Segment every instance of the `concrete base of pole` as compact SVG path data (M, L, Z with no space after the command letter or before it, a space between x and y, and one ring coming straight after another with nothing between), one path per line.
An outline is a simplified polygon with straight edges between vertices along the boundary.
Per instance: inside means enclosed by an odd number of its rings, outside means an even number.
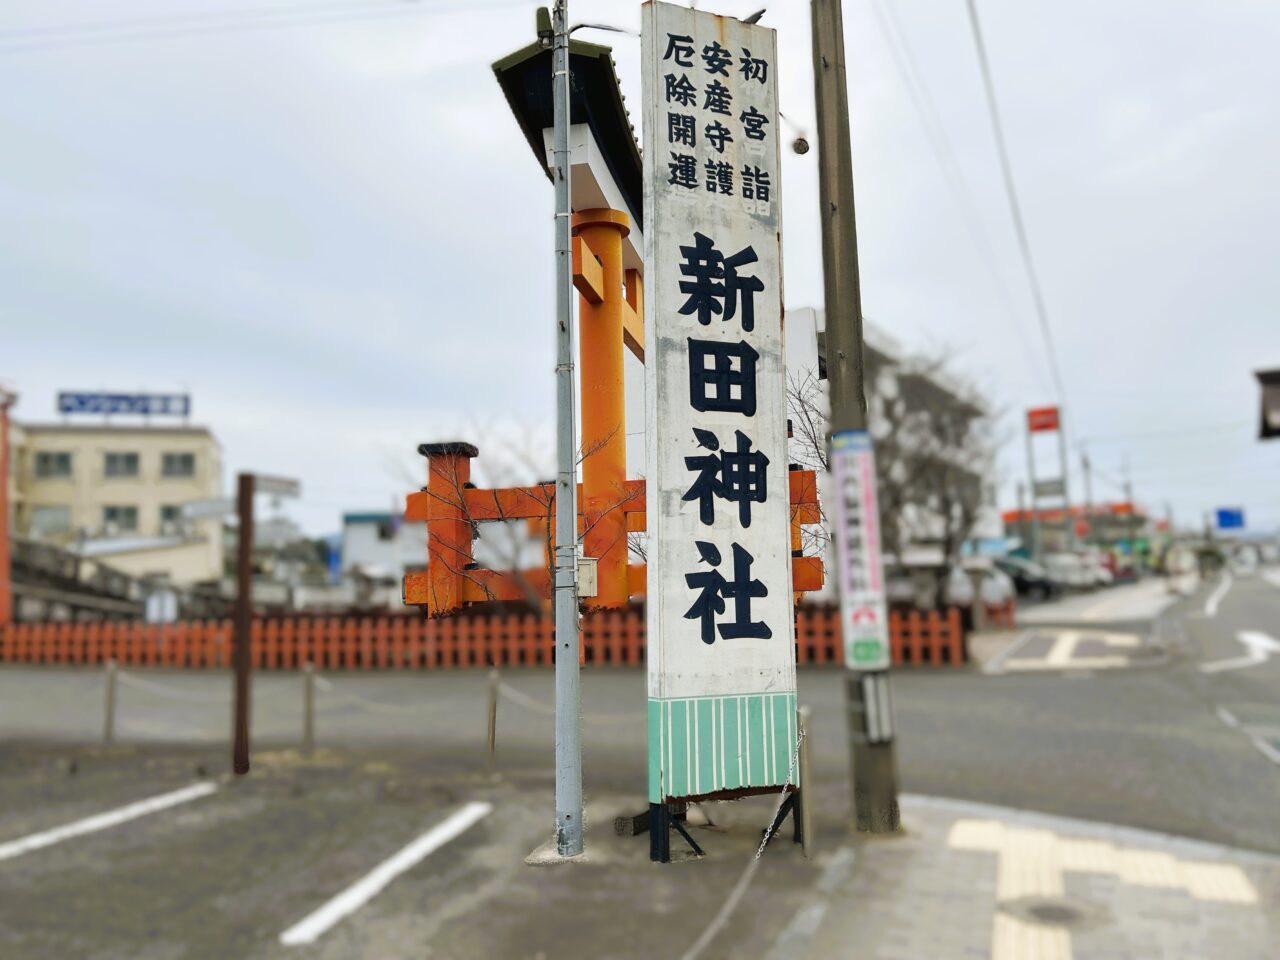
M524 861L527 865L536 866L552 866L562 864L587 863L592 862L586 852L571 856L562 856L557 850L555 837L546 841L525 857Z
M853 744L851 748L851 760L853 767L853 829L858 832L881 834L900 833L901 825L898 795L896 763L893 742L881 744Z
M846 701L848 709L848 732L850 748L853 812L851 828L859 833L892 834L900 832L901 824L898 797L899 793L894 740L892 736L877 742L869 742L867 708L864 697L864 675L850 671L846 680ZM888 722L891 729L890 713L882 716L881 723Z

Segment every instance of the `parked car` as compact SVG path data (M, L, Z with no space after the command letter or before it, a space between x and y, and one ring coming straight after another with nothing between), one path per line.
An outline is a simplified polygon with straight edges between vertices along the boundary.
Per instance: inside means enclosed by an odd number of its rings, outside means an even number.
M1059 552L1045 555L1044 564L1051 578L1058 581L1066 588L1072 590L1090 590L1098 585L1093 571L1090 565L1082 555L1068 552Z
M981 588L982 601L989 605L1003 603L1014 597L1016 590L1013 580L1001 570L995 567L982 571ZM970 571L958 566L949 571L945 589L945 604L969 608L974 600L973 578Z
M1112 571L1105 563L1103 554L1095 551L1083 555L1085 566L1094 586L1110 586L1114 584L1115 577Z
M1020 557L1008 556L993 558L994 566L1011 580L1018 596L1046 600L1061 594L1063 588L1061 583L1051 577L1047 570L1038 564Z

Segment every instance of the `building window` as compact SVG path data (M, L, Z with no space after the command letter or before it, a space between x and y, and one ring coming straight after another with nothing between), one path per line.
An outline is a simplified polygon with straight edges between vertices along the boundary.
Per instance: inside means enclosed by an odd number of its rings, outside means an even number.
M160 505L160 533L164 536L178 535L181 531L183 520L181 506L172 504Z
M109 452L105 454L104 471L106 477L137 477L139 473L139 455L135 453Z
M103 506L103 527L109 532L132 532L138 530L138 508L134 506Z
M162 457L162 476L169 477L189 478L195 476L195 453L164 453Z
M38 539L63 534L69 532L71 527L70 514L70 507L66 505L37 505L32 508L30 529L32 536Z
M56 452L38 451L35 455L35 471L37 478L43 479L62 478L70 478L72 471L72 461L70 452Z

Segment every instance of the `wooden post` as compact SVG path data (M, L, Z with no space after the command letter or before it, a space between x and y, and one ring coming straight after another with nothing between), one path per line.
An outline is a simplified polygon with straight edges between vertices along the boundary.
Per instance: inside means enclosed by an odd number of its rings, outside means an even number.
M252 473L240 473L238 479L238 515L239 525L237 563L237 600L234 613L234 638L233 661L234 688L233 731L233 770L236 775L248 774L250 768L249 749L249 730L252 612L252 557L254 534L253 517L255 477Z
M103 741L104 745L111 745L114 741L117 668L115 659L109 659L105 664L104 685L104 714Z
M303 738L302 747L303 755L309 758L314 752L315 673L313 664L309 661L304 664L303 671L304 712L303 721Z
M9 447L9 410L17 396L0 389L0 630L6 630L13 619L13 609L11 575L11 557L9 493L10 454Z
M490 771L494 771L496 764L496 727L499 690L499 672L495 667L489 671L488 680L488 718L487 741L487 766Z

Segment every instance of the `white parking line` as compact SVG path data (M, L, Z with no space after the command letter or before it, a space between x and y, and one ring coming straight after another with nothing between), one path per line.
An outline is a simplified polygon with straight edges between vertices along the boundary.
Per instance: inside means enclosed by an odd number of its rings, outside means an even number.
M340 921L357 910L379 893L400 874L410 869L427 856L460 835L492 811L492 805L486 802L471 802L456 811L444 821L377 866L368 874L280 935L279 942L288 946L312 943Z
M1250 739L1255 748L1274 764L1280 765L1280 750L1278 750L1269 742L1261 737L1253 734Z
M1217 706L1215 709L1218 717L1224 724L1233 729L1237 729L1240 725L1238 720L1233 713L1221 706Z
M49 830L34 834L0 845L0 860L6 860L71 838L106 829L140 817L206 796L216 791L216 783L205 781L177 790L140 801L103 813L92 816Z
M1080 633L1073 631L1063 631L1058 635L1045 659L1046 666L1060 668L1070 665L1072 657L1080 639Z
M1215 673L1252 667L1267 662L1272 655L1280 654L1280 642L1260 631L1247 630L1237 632L1237 639L1245 648L1247 653L1241 656L1203 663L1197 668L1203 673Z
M1216 616L1219 605L1225 597L1231 586L1233 581L1229 573L1224 573L1222 581L1207 600L1204 609L1204 613L1206 617L1212 617Z

